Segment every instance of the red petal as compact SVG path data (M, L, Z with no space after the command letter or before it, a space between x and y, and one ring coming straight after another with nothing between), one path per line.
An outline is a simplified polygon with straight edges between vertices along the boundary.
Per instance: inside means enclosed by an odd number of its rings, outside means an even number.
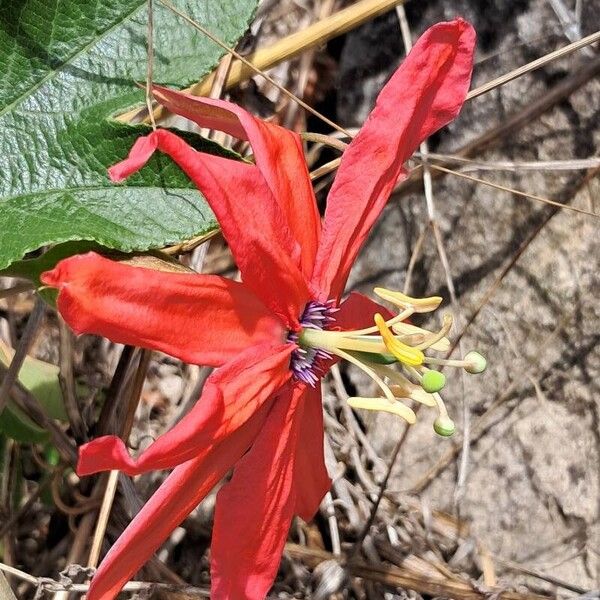
M322 300L339 297L343 290L351 267L371 227L379 215L399 177L404 177L403 164L413 153L420 142L455 118L459 112L469 87L475 38L474 30L468 22L458 19L451 22L437 24L425 32L379 95L376 106L360 131L345 152L334 183L329 194L322 237L311 282Z
M292 329L298 329L298 317L304 307L309 296L305 279L292 255L300 255L298 244L292 237L280 207L274 200L273 196L257 166L196 151L178 136L164 129L158 129L134 145L128 158L111 168L109 172L114 181L118 181L138 170L150 156L153 146L169 155L191 179L206 198L214 212L233 253L245 284Z
M292 393L283 394L277 398L263 428L250 450L236 465L232 480L218 492L211 550L212 597L221 600L263 600L272 584L276 574L295 507L294 460L300 427L303 389L297 386Z
M155 85L153 89L155 98L170 111L193 121L202 127L220 130L240 139L249 141L254 154L254 160L272 193L285 215L289 227L301 250L300 263L303 272L308 279L312 273L320 232L320 219L306 163L300 138L296 133L276 125L258 119L237 105L222 100L199 97Z
M296 461L294 477L295 481L296 497L295 513L306 521L311 520L317 511L322 499L331 486L331 480L328 475L324 460L324 439L323 412L320 389L307 387L302 401L304 405L296 454Z
M63 260L51 271L42 274L42 282L59 289L58 308L63 317L77 333L91 333L104 336L116 342L141 346L165 352L191 363L219 366L254 344L282 342L285 334L283 324L253 295L242 284L216 276L195 274L162 272L115 262L94 253L88 253Z
M237 358L219 369L207 380L201 397L188 414L168 432L164 434L136 459L130 457L122 440L115 436L104 436L82 446L80 452L77 473L82 476L100 471L119 470L133 476L150 470L171 468L195 457L207 447L216 445L240 428L290 379L289 358L295 346L291 344L277 346L265 345L248 349Z
M113 600L123 586L142 566L176 527L181 523L248 448L262 427L270 406L269 403L239 430L215 448L209 448L199 457L177 467L139 512L105 557L94 577L86 600Z
M358 292L353 292L340 304L340 309L335 316L335 328L345 331L361 329L374 326L374 315L377 313L381 314L386 320L391 319L393 315L387 308L372 300L368 297Z

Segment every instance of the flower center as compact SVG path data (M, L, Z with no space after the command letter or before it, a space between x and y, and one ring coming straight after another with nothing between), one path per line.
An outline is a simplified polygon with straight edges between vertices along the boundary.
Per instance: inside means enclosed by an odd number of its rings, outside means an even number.
M331 354L324 349L318 347L302 344L299 339L303 332L308 330L321 331L325 329L335 321L334 315L339 309L335 307L333 301L322 303L311 301L306 306L300 320L301 330L297 332L291 332L288 336L288 340L298 345L297 349L292 353L290 366L293 373L296 378L314 387L323 374L322 362L331 358Z
M374 316L374 326L355 331L329 331L328 326L335 321L332 315L336 310L331 302L323 304L312 302L308 304L301 318L302 329L297 333L291 333L288 339L298 345L292 356L292 370L298 379L314 386L322 374L322 359L329 359L334 355L359 367L376 382L384 396L373 398L352 397L348 401L352 407L370 410L380 410L399 415L412 425L416 420L415 412L403 402L411 400L436 408L438 413L434 426L436 433L445 436L452 435L455 428L439 393L445 384L445 375L431 366L460 367L471 373L479 373L486 369L486 361L478 352L469 352L462 360L450 360L426 355L425 351L444 353L451 349L447 335L452 325L451 315L445 315L440 330L432 332L405 322L413 314L435 311L443 299L439 297L415 299L398 292L376 287L375 293L383 299L395 305L400 312L386 321L379 313Z

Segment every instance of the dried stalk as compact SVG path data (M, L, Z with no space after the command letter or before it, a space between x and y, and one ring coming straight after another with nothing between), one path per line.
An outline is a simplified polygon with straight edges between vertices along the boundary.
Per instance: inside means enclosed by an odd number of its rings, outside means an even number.
M4 574L1 570L0 572L0 597L3 600L17 600L17 599L8 583Z
M258 50L246 59L224 44L198 23L194 21L164 0L158 0L165 6L183 18L190 24L201 31L235 58L231 65L227 79L224 85L224 91L229 89L255 74L261 75L281 89L281 87L265 75L264 71L296 56L308 49L324 43L391 9L406 0L362 0L328 17L317 22L303 30L280 40L268 48ZM214 72L185 91L198 96L205 96L210 92L215 76ZM139 109L135 109L120 116L119 120L126 122L139 115ZM307 109L305 104L288 91L281 90ZM336 129L342 129L327 119L328 123ZM154 112L155 118L160 118L161 113Z
M23 571L0 562L0 573L8 573L30 584L49 592L68 593L72 592L80 594L89 591L90 584L73 584L65 585L49 578L43 577L35 577ZM208 590L198 588L191 586L156 583L151 582L130 581L123 586L122 592L139 592L166 591L175 593L179 592L189 594L199 598L210 598Z
M87 567L93 567L97 566L99 560L105 533L117 488L119 472L113 469L109 474L101 506L89 556ZM132 383L128 406L121 432L121 437L125 442L129 436L133 424L135 413L137 407L150 360L151 356L151 352L147 350L143 350L140 356L139 364L134 379Z
M522 197L535 200L552 206L591 216L596 218L600 218L600 214L553 200L512 188L498 184L476 177L437 165L429 165L432 169L456 176L477 183Z
M588 46L600 40L600 31L588 36L541 57L533 61L499 77L469 92L466 99L469 100L475 98L509 82L523 75L538 69L548 64L553 61L568 55L575 51Z
M81 443L86 441L86 428L78 405L73 370L73 334L66 324L63 319L59 315L59 333L60 337L59 350L59 364L60 370L59 381L63 397L64 404L68 417L71 429L74 437L77 442Z
M33 290L34 289L32 284L28 282L23 282L15 285L9 288L4 289L0 289L0 300L6 299L18 294Z
M411 590L418 593L451 598L455 600L485 600L492 596L500 600L548 600L549 596L508 591L501 588L492 588L485 590L476 588L468 582L455 579L445 579L442 575L434 577L418 573L406 568L384 564L371 565L361 561L353 560L345 562L332 554L324 551L305 547L294 544L286 544L286 553L293 558L302 560L312 567L326 561L338 560L347 571L351 575L393 587Z

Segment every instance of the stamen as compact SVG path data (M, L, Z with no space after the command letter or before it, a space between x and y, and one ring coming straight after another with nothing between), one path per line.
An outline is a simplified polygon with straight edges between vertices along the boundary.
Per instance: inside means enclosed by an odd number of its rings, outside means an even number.
M400 373L387 366L371 364L370 366L382 376L386 378L394 384L389 387L396 398L405 397L430 407L435 407L437 404L432 394L427 392L420 386L414 383Z
M411 307L408 307L400 313L394 317L386 321L387 326L391 327L399 323L400 323L414 314L415 310ZM371 326L371 327L350 332L355 336L359 336L377 333L379 330L377 326Z
M397 398L408 398L430 408L435 408L437 404L432 394L427 392L422 388L416 385L412 391L408 394L406 394L405 388L395 385L390 385L391 390Z
M422 365L425 357L421 350L411 347L397 339L390 330L382 316L378 313L373 317L387 349L403 363L413 366Z
M465 368L466 372L473 374L477 374L481 373L485 370L487 366L487 362L485 358L479 353L475 351L472 351L466 354L463 360L469 364Z
M444 437L448 437L452 436L455 432L455 425L453 421L447 416L443 417L439 416L434 422L434 429L437 434Z
M396 399L389 388L374 370L350 354L341 350L337 350L335 353L340 357L350 362L358 367L366 373L372 379L378 384L388 401L392 403L396 402Z
M348 403L351 407L361 409L380 411L391 413L401 417L407 421L411 425L416 422L416 416L413 410L402 403L398 401L392 403L382 398L372 398L352 397L348 399Z
M437 296L424 298L414 298L406 295L400 292L378 287L374 289L374 293L383 299L401 308L413 307L414 312L421 313L430 312L436 310L442 301L442 297Z
M468 372L472 374L478 374L483 372L486 368L487 362L483 356L477 352L471 351L466 355L464 359L444 359L426 356L425 357L423 362L427 364L452 367L464 368Z
M446 437L453 435L455 428L454 422L449 416L444 402L439 393L433 393L431 395L438 410L438 416L434 422L434 429L438 435ZM423 376L418 370L413 367L405 367L413 376L422 382Z

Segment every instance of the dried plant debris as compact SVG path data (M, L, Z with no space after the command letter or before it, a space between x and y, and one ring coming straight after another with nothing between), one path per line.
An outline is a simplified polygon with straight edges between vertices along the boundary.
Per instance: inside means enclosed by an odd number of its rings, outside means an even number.
M423 410L410 428L393 415L353 410L346 399L377 395L371 379L342 363L323 381L326 464L334 482L313 522L294 521L271 598L362 599L486 599L597 598L600 585L600 389L599 239L597 218L552 206L431 169L432 186L426 202L420 170L397 190L352 271L348 289L368 292L377 284L415 296L440 294L454 322L450 338L469 348L485 349L489 369L475 382L448 370L444 397L456 424L456 436L444 440L433 433L435 415ZM129 433L129 448L140 453L191 409L210 370L91 336L67 339L52 308L45 307L29 342L29 356L60 367L61 392L74 391L77 411L52 421L49 437L32 444L10 440L0 434L0 550L5 568L0 573L0 597L30 599L70 600L83 597L89 575L88 562L107 487L106 477L77 479L72 470L77 444L104 434ZM422 158L481 179L600 214L598 168L584 161L600 155L600 60L596 44L468 102L458 120L432 138L410 166L421 169ZM535 0L478 2L427 0L393 10L269 71L272 77L349 131L361 125L382 85L405 54L401 23L404 18L413 40L432 23L461 15L473 22L480 38L473 88L600 28L600 14L589 0ZM121 598L208 598L211 528L218 485L127 587ZM246 53L266 46L341 8L342 2L263 2L240 49ZM333 134L329 127L296 107L290 99L256 75L231 91L235 100L264 117L298 130ZM122 474L114 478L114 496L96 550L103 555L166 476L161 471L132 478ZM29 285L8 277L0 280L0 342L17 350L36 302ZM235 277L236 267L220 235L201 245L174 246L168 251L188 267ZM22 409L40 417L37 395L21 380L13 394ZM308 145L310 168L317 168L340 155L336 150ZM583 161L562 169L535 168L536 162ZM413 324L435 330L436 321L424 313ZM322 201L331 178L317 179L318 201ZM139 406L130 401L136 388L141 392ZM457 154L476 163L450 162ZM83 424L80 431L68 424L76 418Z

